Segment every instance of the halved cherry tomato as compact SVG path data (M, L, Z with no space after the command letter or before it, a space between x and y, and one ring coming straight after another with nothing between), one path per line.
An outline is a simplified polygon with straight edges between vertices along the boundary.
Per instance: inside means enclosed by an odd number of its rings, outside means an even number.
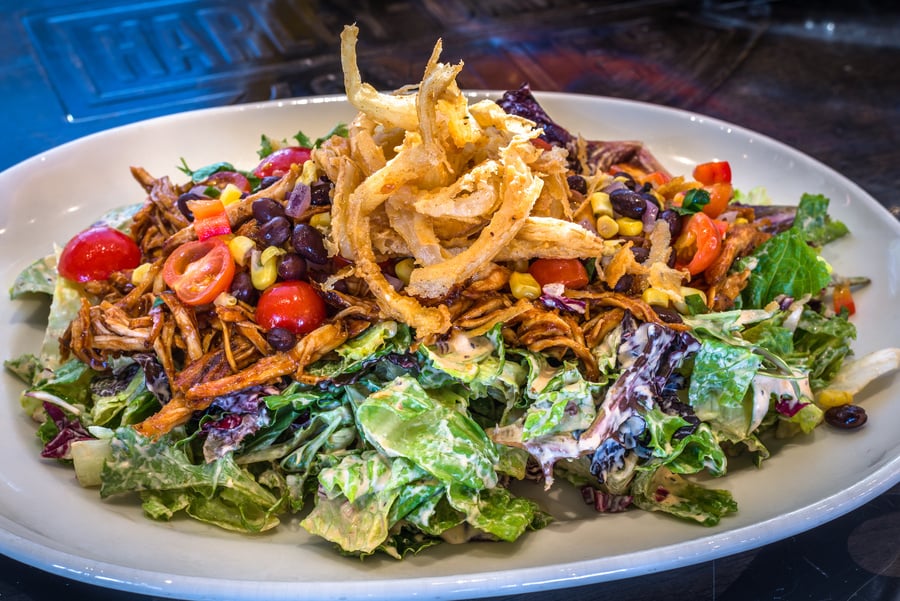
M107 226L100 226L87 229L74 236L65 246L59 258L58 272L67 279L78 282L83 282L106 279L114 272L137 267L141 262L141 251L133 239L120 231Z
M709 267L721 252L722 230L718 227L716 222L703 212L699 212L691 215L674 245L676 253L676 268L687 269L692 276L699 274Z
M214 187L219 189L223 189L230 183L234 185L243 192L248 193L252 190L248 178L241 173L230 171L221 171L212 174L207 179L202 182L202 185Z
M841 283L834 286L833 299L834 311L839 314L841 313L843 309L847 309L848 315L855 315L855 303L853 299L850 287L848 284Z
M541 286L552 283L562 283L566 288L577 289L585 287L589 282L588 274L583 264L577 259L554 259L543 258L533 261L529 267L529 272Z
M193 241L185 243L175 249L165 261L163 269L163 277L165 282L176 294L181 301L189 305L200 305L212 302L220 293L228 290L235 273L235 264L228 246L221 238L214 237L203 241Z
M718 183L730 183L732 178L731 168L728 161L713 161L704 163L698 164L693 171L693 178L706 186Z
M310 158L311 150L308 148L297 146L287 146L279 149L266 156L254 170L253 173L258 177L281 176L288 172L293 164L302 165Z
M702 207L702 211L711 217L716 218L724 211L731 200L734 194L732 185L726 181L705 186L704 188L709 194L710 198L710 202Z
M187 206L194 216L194 228L199 240L203 241L214 236L225 235L232 233L230 223L223 203L218 199L211 199L207 200L187 200Z
M311 285L302 281L284 281L275 284L264 291L259 298L256 311L256 322L266 330L278 327L286 329L297 335L306 334L320 326L326 318L326 310L324 302Z

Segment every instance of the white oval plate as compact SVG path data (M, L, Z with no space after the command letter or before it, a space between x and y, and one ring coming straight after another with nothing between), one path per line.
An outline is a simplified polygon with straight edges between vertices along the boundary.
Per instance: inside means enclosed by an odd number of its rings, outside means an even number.
M363 562L338 556L329 544L312 539L293 523L284 524L276 533L252 537L231 534L185 520L162 524L144 518L136 502L102 502L95 490L80 489L70 470L40 458L33 425L20 411L16 400L23 387L6 371L0 381L0 424L0 552L45 570L90 583L152 595L202 599L376 598L466 598L536 591L640 575L709 560L765 544L824 523L859 506L900 480L900 379L891 375L871 387L863 401L870 418L863 430L850 433L822 427L811 436L792 440L760 468L737 469L714 484L732 491L741 509L716 527L707 528L640 511L614 515L592 515L571 492L550 509L559 519L545 530L525 534L516 544L443 545L401 562L376 556ZM176 167L182 156L194 167L225 159L244 169L254 167L260 134L287 138L300 129L315 138L354 113L341 97L323 97L204 110L151 120L86 137L31 159L0 174L0 234L0 280L9 286L20 269L88 225L105 209L142 200L145 194L130 177L129 165L142 165L155 175L169 174L180 181ZM856 295L859 354L900 343L900 224L858 186L802 153L746 129L690 113L623 100L543 93L539 97L550 115L562 125L591 139L641 139L674 173L688 173L695 163L715 159L731 161L736 187L766 186L776 203L796 203L803 192L822 193L832 198L831 212L848 225L853 235L826 249L838 273L870 276L874 283ZM10 302L4 294L0 304L0 354L5 359L38 349L47 305L41 301Z

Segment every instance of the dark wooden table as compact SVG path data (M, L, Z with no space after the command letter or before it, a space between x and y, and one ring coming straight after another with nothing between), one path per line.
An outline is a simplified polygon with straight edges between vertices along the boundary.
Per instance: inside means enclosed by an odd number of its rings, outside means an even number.
M462 87L504 89L529 81L533 88L631 98L692 110L748 127L792 145L851 178L900 218L900 11L894 2L663 1L443 0L314 3L297 0L97 2L36 0L26 3L2 0L0 26L1 133L0 169L59 144L108 127L189 109L265 99L342 92L336 37L343 23L358 22L365 35L361 56L369 80L379 88L392 88L418 80L422 64L437 36L445 39L445 60L465 59ZM838 600L897 601L900 597L900 485L821 527L754 550L678 570L584 587L518 596L522 601L577 599L656 600ZM130 601L149 598L56 577L0 555L0 599L12 601L54 601L61 598Z

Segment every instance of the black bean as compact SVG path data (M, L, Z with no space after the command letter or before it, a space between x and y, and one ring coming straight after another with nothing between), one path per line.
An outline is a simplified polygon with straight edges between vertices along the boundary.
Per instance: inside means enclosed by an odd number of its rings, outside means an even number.
M238 300L249 304L255 303L258 294L252 283L250 275L245 271L238 271L233 278L230 289L230 293Z
M257 190L265 189L273 185L281 180L281 176L267 176L262 178L257 188Z
M291 229L289 220L283 216L279 216L271 219L262 224L257 233L258 238L261 243L266 246L280 246L286 242L291 236Z
M582 176L578 175L571 175L567 177L568 186L572 190L581 193L582 195L587 194L587 184L585 180Z
M317 181L310 186L311 190L311 204L317 206L325 206L331 204L330 192L333 187L332 182L325 176L321 176Z
M640 263L644 263L649 256L650 250L644 247L634 246L631 249L631 250L636 262Z
M824 418L826 422L835 427L843 429L851 429L858 428L867 422L867 415L864 409L857 405L847 404L828 408L825 413Z
M671 209L666 209L660 213L659 218L665 221L669 226L671 237L672 240L676 239L679 235L681 231L681 216L675 211Z
M682 323L683 321L679 313L676 311L667 307L652 305L651 306L662 321L668 323Z
M296 340L295 335L289 330L279 327L275 327L266 332L266 340L276 351L287 351L294 347Z
M320 264L325 263L328 257L324 244L322 234L315 228L307 224L300 223L296 225L293 230L292 239L292 244L295 250L300 256L309 261Z
M194 216L192 212L187 206L187 202L191 200L199 200L204 198L198 194L191 192L187 192L179 196L176 202L177 207L182 214L191 222L194 220Z
M643 215L646 209L646 202L641 196L630 190L626 189L616 189L610 195L610 200L614 211L619 214L625 217L635 219L640 219Z
M633 281L633 276L630 274L623 274L618 280L615 285L613 289L614 292L623 293L628 293L632 287Z
M278 277L282 280L305 280L307 273L307 265L305 260L299 255L295 253L287 253L280 257L277 264L277 271Z
M252 212L254 217L257 221L261 225L272 220L276 217L285 217L285 211L283 205L274 199L266 197L262 197L253 201L252 206Z

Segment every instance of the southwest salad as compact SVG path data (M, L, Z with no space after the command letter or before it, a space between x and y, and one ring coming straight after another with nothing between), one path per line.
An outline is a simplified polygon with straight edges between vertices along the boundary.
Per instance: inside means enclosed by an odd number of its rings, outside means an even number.
M181 161L179 175L156 177L138 166L131 169L147 200L110 213L22 272L10 295L47 294L52 298L43 348L4 363L27 384L20 404L37 421L42 457L72 463L81 485L98 487L100 498L134 494L150 519L191 518L240 533L264 532L296 514L302 527L355 557L380 552L399 558L444 541L512 540L552 522L554 507L540 489L573 485L598 512L655 511L710 526L738 509L735 498L691 476L723 476L733 455L748 454L760 465L769 457L769 437L807 436L823 423L842 428L862 427L868 417L853 398L870 380L899 366L900 350L887 349L851 362L853 291L866 279L837 275L819 251L848 230L828 215L828 198L806 193L796 206L775 205L763 189L735 190L729 161L711 158L686 174L671 174L640 142L585 140L549 117L525 85L494 100L470 103L454 81L462 66L441 63L439 42L419 84L387 95L364 83L356 63L356 27L346 27L341 49L348 99L360 113L315 141L301 132L291 140L262 135L257 166L249 168L222 162L200 167ZM512 493L514 481L534 481L528 497Z

